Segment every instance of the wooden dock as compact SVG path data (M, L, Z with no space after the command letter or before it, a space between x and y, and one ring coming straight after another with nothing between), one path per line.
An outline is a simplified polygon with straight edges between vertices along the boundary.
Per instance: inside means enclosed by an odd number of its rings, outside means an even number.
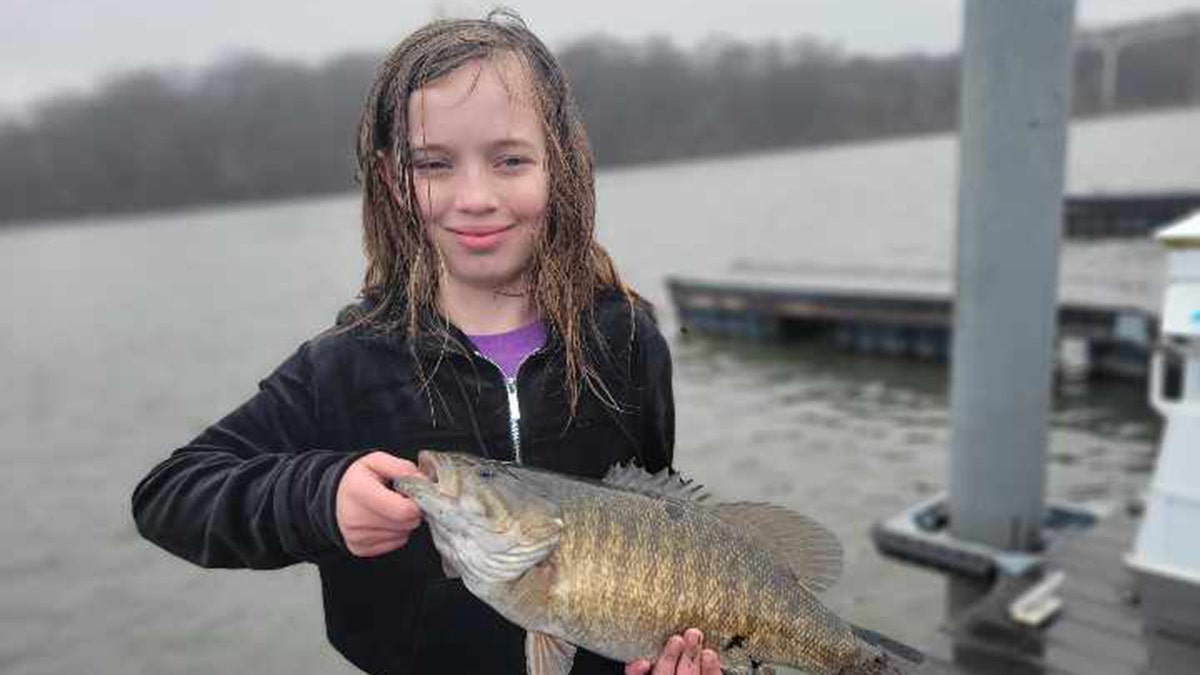
M943 362L949 358L953 310L952 290L931 285L920 289L848 288L803 286L760 279L741 280L732 277L721 279L668 278L667 287L684 332L765 341L817 338L851 351ZM1157 316L1138 307L1067 302L1059 305L1059 363L1065 370L1137 378L1146 376L1149 351L1157 332Z
M1040 629L1025 627L1008 618L1008 606L1033 581L1009 580L998 582L991 592L952 621L934 629L921 645L929 659L920 673L987 675L1003 673L1049 673L1059 675L1190 675L1200 672L1200 635L1173 635L1145 627L1134 576L1123 563L1123 555L1131 548L1139 519L1122 511L1103 519L1087 532L1068 536L1049 548L1044 571L1062 570L1067 576L1056 594L1063 602L1063 609L1049 625Z

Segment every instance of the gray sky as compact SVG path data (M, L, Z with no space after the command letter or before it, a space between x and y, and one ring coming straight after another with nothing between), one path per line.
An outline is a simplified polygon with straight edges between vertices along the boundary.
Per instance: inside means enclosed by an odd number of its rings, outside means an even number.
M64 89L83 90L107 74L143 67L161 68L203 66L231 52L248 50L311 61L348 50L382 50L440 10L445 13L475 16L496 3L471 0L323 0L197 0L185 3L166 0L0 0L0 112L17 113L30 101ZM810 34L839 44L848 51L882 54L910 51L945 52L958 48L962 0L509 0L506 4L517 10L543 39L555 47L581 35L598 32L634 39L654 34L667 35L685 47L716 33L745 39L784 38ZM1200 10L1200 0L1077 0L1079 21L1086 27L1186 9Z

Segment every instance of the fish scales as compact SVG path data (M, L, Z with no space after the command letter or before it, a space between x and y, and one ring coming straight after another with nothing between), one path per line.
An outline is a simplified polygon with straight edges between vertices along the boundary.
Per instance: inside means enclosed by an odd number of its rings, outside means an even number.
M551 561L558 571L559 590L551 594L560 605L550 611L572 629L571 640L615 658L630 659L656 651L666 638L692 626L706 626L705 646L718 651L725 661L791 662L816 667L855 645L850 628L816 602L771 560L726 523L696 505L607 490L603 492L562 497L563 536Z

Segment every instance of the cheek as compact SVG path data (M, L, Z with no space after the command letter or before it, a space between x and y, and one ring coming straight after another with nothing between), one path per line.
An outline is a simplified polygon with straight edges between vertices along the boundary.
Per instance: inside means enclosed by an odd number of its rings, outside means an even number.
M417 179L414 186L418 204L423 219L427 222L435 219L445 210L443 202L445 201L443 194L439 194L439 190L433 182Z
M527 219L540 221L544 220L548 205L548 183L545 179L538 181L531 181L522 192L519 199L519 208L523 217Z

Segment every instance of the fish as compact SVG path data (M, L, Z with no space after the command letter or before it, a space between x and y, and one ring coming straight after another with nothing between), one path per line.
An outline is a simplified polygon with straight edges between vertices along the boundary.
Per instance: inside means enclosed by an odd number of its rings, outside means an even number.
M525 652L528 675L568 675L579 647L621 662L655 658L669 637L695 627L703 632L703 647L716 651L727 674L763 673L775 665L797 668L816 674L865 675L910 673L924 658L918 650L844 620L822 604L816 595L835 583L842 568L842 549L835 535L813 519L774 504L749 502L715 502L701 486L667 469L654 475L632 464L615 464L602 481L588 480L533 467L464 454L425 450L417 454L418 475L396 478L391 487L417 502L448 576L459 577L471 593L526 631Z

